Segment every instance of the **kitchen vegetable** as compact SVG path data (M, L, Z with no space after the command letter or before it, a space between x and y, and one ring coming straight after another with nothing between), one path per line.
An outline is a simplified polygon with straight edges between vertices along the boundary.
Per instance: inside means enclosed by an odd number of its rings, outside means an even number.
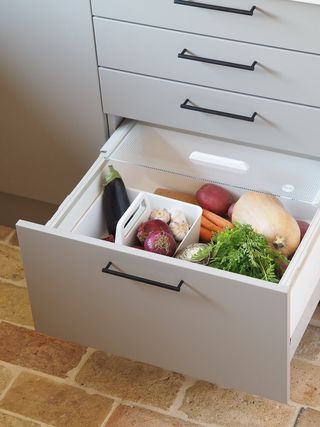
M182 223L187 223L187 220L185 214L180 210L177 209L170 211L171 215L171 219L173 222Z
M232 217L232 222L237 222L243 224L250 224L256 232L263 234L271 246L286 256L293 254L300 242L300 230L297 222L284 207L280 201L275 196L268 194L253 192L247 192L241 196L234 206Z
M153 231L147 236L144 242L144 249L147 251L164 255L169 256L173 256L177 247L175 240L171 233L167 233L166 231Z
M197 199L194 195L182 192L161 188L157 188L154 192L154 194L155 194L173 199L178 200L189 203L198 205Z
M214 233L209 244L198 252L192 259L199 262L206 261L208 266L272 282L278 283L282 275L281 266L289 263L289 260L283 255L270 247L266 238L262 234L255 232L250 225L243 225L236 222L233 229L228 228L220 233Z
M302 240L309 227L309 224L306 222L302 220L297 220L297 223L300 229L300 241Z
M200 228L199 238L200 242L205 243L206 243L210 242L212 237L214 233L214 232L209 230L206 228L202 226Z
M109 165L107 174L105 178L102 201L103 205L103 209L106 221L107 229L110 234L115 235L117 223L129 206L130 204L125 186L123 181L119 173L114 169L112 165Z
M196 198L200 206L219 215L226 215L227 212L230 206L234 201L233 197L230 192L221 187L217 185L208 183L203 185L196 193Z
M185 249L178 252L175 256L176 258L192 262L199 262L192 259L194 255L195 255L200 251L198 250L202 249L207 246L206 244L202 243L194 243L189 245L185 248Z
M202 215L201 220L201 226L211 231L216 232L220 232L224 229L209 221L204 215Z
M137 231L137 237L141 244L145 244L144 243L149 234L155 231L164 231L170 234L172 234L170 230L168 225L165 222L158 219L154 219L156 220L149 220L140 224Z
M224 218L216 214L205 209L203 209L203 216L208 220L213 223L217 226L223 229L227 228L231 228L232 229L234 227L232 223Z
M233 210L235 203L232 203L229 208L227 214L227 216L231 221Z
M169 223L171 218L171 216L169 212L166 209L162 208L157 208L159 209L154 209L151 211L149 219L158 219L164 221L165 223Z
M111 242L115 242L114 236L111 234L109 234L102 238L102 240L103 240Z
M181 241L185 238L188 233L189 229L189 226L187 222L180 222L172 221L169 223L169 227L176 241Z

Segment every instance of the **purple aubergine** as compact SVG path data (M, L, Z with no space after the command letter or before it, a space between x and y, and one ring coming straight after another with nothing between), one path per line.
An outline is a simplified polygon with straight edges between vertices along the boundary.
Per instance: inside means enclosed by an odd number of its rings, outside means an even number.
M130 204L126 189L123 181L120 174L114 169L112 165L109 165L109 169L106 177L105 178L103 193L103 209L105 217L107 227L109 234L115 235L117 223L129 206Z

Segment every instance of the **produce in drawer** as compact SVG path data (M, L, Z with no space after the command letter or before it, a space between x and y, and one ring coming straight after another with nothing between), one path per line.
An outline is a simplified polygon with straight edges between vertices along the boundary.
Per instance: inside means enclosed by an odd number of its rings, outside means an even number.
M234 225L229 221L216 214L205 209L203 209L203 213L201 218L200 241L203 242L210 242L213 234L221 232L227 228L233 229Z
M171 215L170 214L166 209L162 208L157 208L159 209L153 209L151 212L149 219L158 219L164 221L165 223L169 223L171 219Z
M190 228L185 215L181 210L172 210L171 213L171 220L169 224L169 227L176 241L180 242L185 238L188 233Z
M103 190L103 209L109 234L115 235L117 223L129 206L130 204L125 186L123 181L119 173L114 169L112 165L108 165L108 172L106 177Z
M193 259L193 257L201 250L199 249L203 249L207 247L207 244L203 243L193 243L195 244L188 245L185 249L178 252L175 257L179 259L188 261L193 262L198 262ZM206 259L202 261L198 263L206 263Z
M146 239L150 233L154 232L163 231L168 233L171 234L171 232L169 226L163 221L159 219L155 219L153 220L149 220L145 222L143 222L139 225L137 233L137 238L142 245L143 245Z
M309 227L309 224L306 222L302 220L297 220L298 225L300 229L300 235L301 233L300 240L300 241L302 240L307 231Z
M230 206L234 201L234 199L231 193L223 188L217 185L208 183L203 185L196 193L196 198L198 202L201 207L222 216L226 215Z
M144 250L155 253L168 256L173 256L177 248L176 242L171 232L161 231L153 231L147 236L144 242Z
M263 234L272 247L283 254L288 257L294 253L300 242L300 229L298 223L275 196L268 194L253 192L247 192L241 196L235 204L232 215L232 223L250 224L256 232Z
M228 228L222 232L213 234L211 242L201 249L192 257L192 261L199 262L205 262L208 266L272 282L278 283L285 269L289 262L287 258L278 251L272 249L264 235L255 232L250 225L244 225L236 223L233 229Z

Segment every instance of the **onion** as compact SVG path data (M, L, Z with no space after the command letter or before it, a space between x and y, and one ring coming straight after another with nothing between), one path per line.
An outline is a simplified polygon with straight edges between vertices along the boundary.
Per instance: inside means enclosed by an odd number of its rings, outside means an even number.
M153 219L155 220L151 220L144 222L139 225L137 233L137 237L141 244L143 244L145 240L151 232L156 231L164 231L170 234L171 234L171 232L168 225L163 221L158 219Z
M302 220L297 220L297 222L299 226L301 235L300 240L302 240L307 231L309 227L309 224L306 222Z
M255 231L264 235L272 247L280 252L285 256L289 256L295 252L300 242L300 229L297 222L284 207L280 201L272 195L254 192L247 192L241 196L234 206L232 216L232 222L237 222L243 224L249 224L253 227Z
M164 255L169 256L173 256L177 247L175 240L171 233L168 233L164 231L154 231L149 234L144 243L144 249L147 251Z

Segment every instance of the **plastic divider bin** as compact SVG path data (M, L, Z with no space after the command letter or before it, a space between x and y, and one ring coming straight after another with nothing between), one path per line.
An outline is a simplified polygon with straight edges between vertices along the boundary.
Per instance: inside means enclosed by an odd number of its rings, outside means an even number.
M189 225L189 232L181 242L177 242L178 246L177 245L176 253L191 244L199 242L199 235L201 222L202 208L199 206L180 201L146 192L140 192L120 219L117 225L116 232L115 243L130 246L135 246L137 243L136 236L139 225L148 220L152 210L155 209L163 208L170 212L174 210L181 210L184 214Z

